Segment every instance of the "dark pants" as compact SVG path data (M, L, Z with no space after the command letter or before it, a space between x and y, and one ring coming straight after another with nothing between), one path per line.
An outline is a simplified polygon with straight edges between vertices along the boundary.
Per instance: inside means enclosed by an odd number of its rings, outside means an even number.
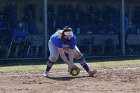
M128 42L127 44L128 32L126 32L125 35L125 46L126 52L129 47ZM122 45L121 40L121 33L118 33L118 37L119 45L119 50L121 53L121 43Z

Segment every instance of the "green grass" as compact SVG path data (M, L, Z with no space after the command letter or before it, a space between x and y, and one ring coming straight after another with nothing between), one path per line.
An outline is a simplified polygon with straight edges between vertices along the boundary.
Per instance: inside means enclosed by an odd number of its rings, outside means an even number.
M103 68L101 67L105 68L120 67L124 66L122 67L129 66L140 66L140 60L127 60L123 61L115 61L101 62L88 62L89 66L95 68L93 67L98 68ZM10 72L25 71L34 71L41 70L45 70L45 67L47 66L43 65L19 65L13 66L7 65L9 66L1 66L0 68L0 72ZM53 69L67 69L67 65L65 64L55 64L53 67ZM80 66L77 62L76 65Z
M8 66L0 67L0 72L10 72L23 71L31 71L40 70L46 67L43 65L27 65L21 66L23 65L19 65L17 66Z
M95 66L100 68L101 67L108 68L121 67L135 66L140 66L140 60L126 60L122 61L115 61L101 62L93 64L94 66L95 64ZM92 65L91 65L91 66L92 66Z

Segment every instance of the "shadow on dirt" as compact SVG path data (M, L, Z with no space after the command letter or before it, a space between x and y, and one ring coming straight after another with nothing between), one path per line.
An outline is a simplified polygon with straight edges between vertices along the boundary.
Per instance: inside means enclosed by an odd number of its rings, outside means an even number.
M57 77L46 77L49 79L60 81L71 81L73 79L82 78L89 77L87 76L74 76L76 77L72 76L60 76L62 77L58 76L59 77L55 76Z

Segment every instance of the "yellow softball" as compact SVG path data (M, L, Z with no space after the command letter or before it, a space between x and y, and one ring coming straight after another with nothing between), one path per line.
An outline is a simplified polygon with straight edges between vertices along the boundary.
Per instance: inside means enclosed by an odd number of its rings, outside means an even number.
M74 69L74 70L71 71L71 75L74 76L78 75L78 71Z

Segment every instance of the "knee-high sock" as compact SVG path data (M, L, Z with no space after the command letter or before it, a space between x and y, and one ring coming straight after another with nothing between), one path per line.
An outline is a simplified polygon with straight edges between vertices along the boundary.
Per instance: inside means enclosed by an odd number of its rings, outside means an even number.
M78 59L77 60L84 69L88 72L89 71L89 67L86 62L84 57L83 56Z
M46 72L49 72L52 67L54 63L55 62L53 62L49 60L48 59L47 65Z

